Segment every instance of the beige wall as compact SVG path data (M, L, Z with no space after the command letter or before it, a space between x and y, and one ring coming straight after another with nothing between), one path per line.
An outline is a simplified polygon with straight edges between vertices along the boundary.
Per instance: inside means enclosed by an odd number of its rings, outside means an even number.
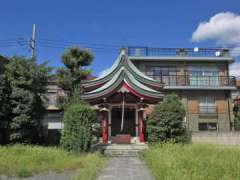
M192 91L186 91L182 92L182 98L184 99L184 103L186 107L187 111L187 120L189 129L193 131L198 131L198 123L201 122L216 122L218 127L218 131L230 131L230 121L232 117L228 116L232 114L232 112L229 113L229 108L228 101L231 101L230 96L229 98L230 92L226 91L214 90L210 91L204 90L199 91L199 90ZM206 117L199 116L199 111L198 113L199 105L199 96L203 96L205 95L211 96L215 97L217 110L217 116L210 117L204 116Z
M186 109L186 121L188 129L193 132L199 132L198 123L205 122L213 122L217 123L218 130L216 131L222 132L226 132L230 131L230 120L233 121L232 113L232 109L230 106L230 114L229 112L228 101L231 102L230 92L229 91L217 90L185 90L181 91L179 90L177 91L173 91L176 93L180 96L184 105ZM199 116L199 96L204 96L202 95L214 96L216 101L217 112L217 116ZM145 113L146 115L150 114L153 110L154 107L155 106L151 105L146 109Z
M192 136L192 142L195 143L207 143L223 145L240 145L240 132L205 132L200 132L196 133L193 133Z

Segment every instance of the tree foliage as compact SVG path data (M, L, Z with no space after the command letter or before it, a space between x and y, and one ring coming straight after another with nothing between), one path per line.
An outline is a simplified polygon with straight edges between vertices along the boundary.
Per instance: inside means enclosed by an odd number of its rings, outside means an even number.
M235 130L240 131L240 109L239 107L235 113L234 124Z
M10 129L10 142L27 143L32 143L37 141L39 137L41 126L40 122L42 118L44 111L44 105L42 97L46 92L48 73L49 75L50 68L47 67L46 64L42 64L38 65L34 59L27 59L23 57L13 56L5 66L5 73L10 85L11 93L9 97L11 112L9 125Z
M4 64L8 62L6 62L0 59L0 143L6 142L8 138L6 137L7 131L9 125L10 111L10 106L9 99L11 91L9 81L8 81L5 73L5 69Z
M184 125L185 109L179 97L175 94L169 94L164 97L164 100L157 105L155 107L147 122L148 141L154 143L160 143L168 141L178 142L181 141L186 138L186 130Z
M94 110L89 106L83 103L82 104L78 103L76 104L72 104L65 109L64 114L63 120L64 124L64 128L62 131L61 142L60 142L62 147L66 150L72 152L78 153L79 152L83 152L89 151L92 141L93 134L92 131L92 126L96 119L96 115Z
M69 105L73 101L77 100L77 101L81 98L82 88L81 84L82 80L86 79L87 76L90 75L91 71L89 69L85 68L90 65L93 59L93 55L88 51L82 49L78 47L71 47L64 52L61 59L62 59L62 63L64 64L64 67L58 69L56 74L59 86L63 89L68 93L68 96L58 96L57 100L57 104L59 108L63 109ZM74 100L73 96L76 96L76 93L80 93L77 99L75 98Z
M4 125L3 121L5 121L8 116L9 106L9 101L10 89L10 85L6 77L5 72L5 68L3 63L0 63L0 128Z
M58 83L64 90L68 92L68 96L58 97L58 106L64 108L64 118L63 116L64 127L61 138L60 143L63 148L68 151L74 152L89 151L92 141L93 133L92 127L94 122L96 118L95 111L90 108L91 107L85 104L81 99L82 88L81 83L90 73L90 72L86 67L91 64L93 58L92 54L78 47L73 47L68 49L63 53L62 57L62 61L65 67L58 69L57 74Z
M89 52L78 47L71 47L64 52L62 56L62 63L63 63L65 67L57 69L57 76L59 85L65 90L69 91L71 95L74 90L75 87L81 85L81 81L87 77L87 76L92 72L85 67L90 65L93 59L93 55Z

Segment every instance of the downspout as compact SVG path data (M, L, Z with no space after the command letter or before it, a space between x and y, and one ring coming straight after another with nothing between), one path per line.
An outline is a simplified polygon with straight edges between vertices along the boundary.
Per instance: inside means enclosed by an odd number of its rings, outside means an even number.
M228 113L230 126L230 130L233 130L234 132L234 126L232 126L231 115L231 110L230 105L231 107L230 101L230 97L229 99L230 95L229 92L227 97L228 99ZM230 92L231 94L231 91Z
M231 101L229 99L231 92L231 91L230 89L230 93L227 94L228 102L228 111L229 121L230 127L230 131L233 130L234 132L234 126L232 126L231 117L231 110L230 105L231 105L229 101ZM228 82L229 84L230 80L229 77L230 79L229 74L229 64L230 63L226 62L227 76L228 78Z

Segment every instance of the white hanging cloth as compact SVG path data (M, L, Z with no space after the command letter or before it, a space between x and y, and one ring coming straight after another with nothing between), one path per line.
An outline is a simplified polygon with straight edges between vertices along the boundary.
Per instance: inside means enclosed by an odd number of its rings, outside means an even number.
M123 131L124 121L124 116L125 102L125 96L123 93L122 107L122 113L121 126L121 133Z

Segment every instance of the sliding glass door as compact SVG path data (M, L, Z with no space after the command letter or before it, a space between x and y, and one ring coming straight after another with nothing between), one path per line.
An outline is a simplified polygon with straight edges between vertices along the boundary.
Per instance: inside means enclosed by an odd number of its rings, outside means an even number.
M192 86L219 86L219 72L217 67L211 66L190 66L189 69L189 84Z

